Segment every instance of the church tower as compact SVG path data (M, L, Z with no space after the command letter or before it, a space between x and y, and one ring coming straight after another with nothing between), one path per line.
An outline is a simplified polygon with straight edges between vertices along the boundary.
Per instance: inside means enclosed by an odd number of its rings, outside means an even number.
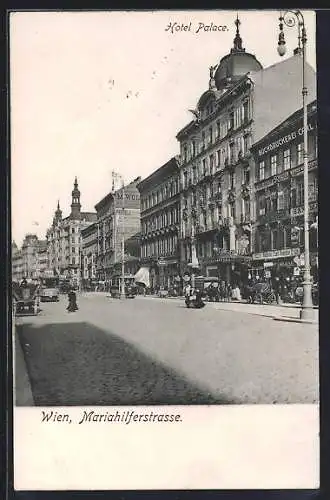
M74 188L72 192L71 214L72 219L73 218L80 218L81 205L80 202L80 192L78 188L78 184L77 177L75 177Z

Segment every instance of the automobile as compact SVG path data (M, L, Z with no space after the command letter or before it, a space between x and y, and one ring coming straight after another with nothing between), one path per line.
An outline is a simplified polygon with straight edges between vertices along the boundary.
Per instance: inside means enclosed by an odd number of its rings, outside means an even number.
M45 287L40 289L40 301L43 302L48 302L46 301L53 302L58 302L59 300L59 292L58 288L54 287Z
M124 279L125 297L130 299L135 298L137 292L137 288L135 282L134 276L130 274L124 275ZM120 298L121 294L121 290L122 276L120 275L116 275L112 277L110 287L110 293L111 297L116 298Z

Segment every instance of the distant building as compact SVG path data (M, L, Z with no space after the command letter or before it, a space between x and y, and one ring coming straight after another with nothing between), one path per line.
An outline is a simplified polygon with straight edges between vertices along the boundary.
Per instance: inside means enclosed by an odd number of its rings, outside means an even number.
M121 264L124 256L125 273L135 273L139 266L139 257L132 255L132 249L136 243L134 239L140 232L140 194L136 186L141 181L140 176L126 186L115 191L109 193L95 205L97 216L97 276L98 280L108 280L113 276L121 272ZM122 245L123 239L125 243L124 254Z
M196 110L192 110L195 118L178 132L177 138L180 143L181 168L181 253L182 269L189 268L194 249L202 274L220 276L230 281L238 281L246 275L252 252L251 225L255 217L254 193L255 171L254 160L250 152L251 145L259 140L301 106L301 92L302 56L297 54L269 67L263 68L260 62L243 48L237 18L236 25L236 34L231 52L221 59L218 65L210 68L209 88L199 98ZM316 98L316 72L306 63L306 82L309 103Z
M50 274L49 273L48 254L47 244L47 240L39 240L37 249L37 253L36 272L37 277L45 277Z
M254 232L254 240L253 267L255 274L263 275L266 269L268 274L281 275L285 277L301 274L303 265L304 241L304 190L303 167L303 112L300 108L267 134L251 148L256 164L255 188L256 218ZM315 99L308 107L308 143L310 244L312 271L316 280L317 270L317 227L318 205L318 171L317 148L317 108Z
M15 242L13 242L12 245L12 281L17 282L21 281L24 277L23 272L23 258L21 249L18 248Z
M97 236L97 224L98 223L94 222L87 227L81 230L82 250L82 278L86 287L92 284L92 281L96 280L97 274L96 275L97 254L98 245Z
M26 234L23 242L21 251L22 253L22 265L23 277L30 279L34 279L38 278L38 255L39 241L37 235L33 234Z
M173 284L175 279L180 273L180 255L179 242L180 220L180 173L178 157L174 157L139 183L137 187L140 191L141 211L141 267L143 267L151 288L162 287L169 287Z
M81 256L82 250L81 231L92 223L96 221L96 213L90 212L81 212L80 193L77 178L75 178L74 187L72 193L71 214L63 219L62 212L58 203L54 216L52 225L47 232L47 241L49 264L50 269L54 275L62 275L79 283L81 276Z

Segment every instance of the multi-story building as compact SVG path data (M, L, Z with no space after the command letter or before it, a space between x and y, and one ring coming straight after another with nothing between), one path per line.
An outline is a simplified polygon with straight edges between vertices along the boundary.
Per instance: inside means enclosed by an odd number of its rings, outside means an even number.
M52 225L47 232L47 239L49 266L54 275L63 275L72 279L78 282L80 281L82 244L81 241L81 230L96 221L96 214L92 212L81 212L80 193L78 186L77 178L75 178L74 187L72 194L71 212L69 216L62 218L62 212L58 203L57 209L54 216Z
M138 184L138 188L140 192L141 210L141 265L149 275L150 288L162 287L170 287L175 279L180 273L179 233L180 229L180 170L178 157L174 157Z
M304 247L304 205L303 152L303 110L299 109L266 135L251 148L256 164L255 192L256 204L256 221L254 230L255 252L253 256L253 268L258 275L275 273L286 277L301 274L304 261L303 257ZM318 209L317 112L316 100L308 105L308 131L309 193L310 244L312 271L316 279L317 269L317 219Z
M12 281L14 282L18 282L22 280L24 276L23 273L23 258L21 249L18 248L15 242L13 242L12 245Z
M81 230L82 246L82 278L86 286L91 285L91 282L96 279L96 273L97 251L98 247L97 232L97 222L91 224L87 227Z
M96 204L95 207L97 214L97 274L98 280L108 281L112 276L120 271L123 259L124 259L125 273L134 274L139 266L139 259L138 255L133 255L136 251L135 237L140 233L140 194L136 186L141 181L140 176L126 186L112 191ZM124 241L124 256L123 253L123 239Z
M38 273L37 269L38 265L38 257L37 259L39 245L39 241L37 235L33 234L26 234L22 246L22 266L23 276L27 279L35 279L38 277Z
M247 269L253 243L251 236L251 222L255 219L254 192L254 161L250 151L251 146L301 106L301 90L302 58L299 50L282 62L263 68L260 62L243 48L237 19L234 43L230 53L223 57L217 66L210 68L209 89L202 94L194 111L194 119L176 135L180 145L182 194L181 199L181 257L183 270L190 263L195 250L201 271L208 275L219 275L231 281L239 279ZM316 72L306 63L306 81L309 102L316 98Z
M48 257L47 240L39 240L37 249L36 260L37 258L36 267L36 276L39 277L44 277L48 275L49 273Z

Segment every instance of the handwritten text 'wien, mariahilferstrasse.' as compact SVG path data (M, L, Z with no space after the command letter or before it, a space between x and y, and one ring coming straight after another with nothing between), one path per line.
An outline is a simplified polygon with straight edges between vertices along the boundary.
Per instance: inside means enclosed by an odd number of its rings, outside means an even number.
M99 413L94 410L88 411L84 410L79 416L74 423L82 424L87 423L121 423L127 425L133 423L177 423L182 422L182 418L181 414L158 413L153 411L143 413L132 410L125 410L112 412L108 411ZM73 420L69 413L63 413L51 410L41 412L41 423L65 423L72 424Z
M169 22L169 23L164 30L172 34L182 32L192 32L196 34L201 33L221 32L230 31L226 25L219 25L215 23L211 22L207 24L200 22L194 24L191 22L187 23L175 22Z

